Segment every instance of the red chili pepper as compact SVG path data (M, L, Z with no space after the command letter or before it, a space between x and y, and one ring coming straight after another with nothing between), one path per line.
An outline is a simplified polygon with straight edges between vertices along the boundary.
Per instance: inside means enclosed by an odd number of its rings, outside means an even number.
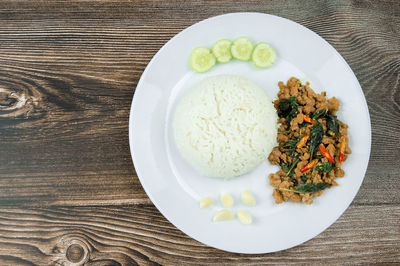
M347 143L347 137L344 137L341 143L340 142L339 153L339 162L342 163L344 158L344 154L346 149Z
M318 163L318 159L315 159L313 160L302 168L300 171L303 172L312 168Z
M307 115L304 115L304 121L308 123L311 123L313 126L315 123L315 121Z
M322 154L323 155L332 163L334 163L334 161L332 157L328 151L326 149L323 144L320 144L319 147L319 149Z
M301 148L305 145L309 138L309 136L304 136L304 138L303 136L297 144L297 148Z

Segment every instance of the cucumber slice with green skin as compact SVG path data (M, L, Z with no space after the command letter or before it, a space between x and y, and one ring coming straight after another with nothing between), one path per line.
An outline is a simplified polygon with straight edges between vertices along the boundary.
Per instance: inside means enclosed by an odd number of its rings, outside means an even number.
M226 63L230 61L232 59L232 55L230 49L231 49L232 41L227 39L221 39L214 43L212 47L212 52L216 58L218 62L222 63Z
M254 49L252 56L252 60L254 65L259 68L267 68L271 66L276 61L277 57L275 50L271 47L269 43L265 42L259 42Z
M205 47L198 47L194 48L190 56L190 67L195 71L199 73L203 73L209 71L216 63L216 59L214 55L212 54L211 50Z
M231 49L232 56L236 59L243 61L249 61L251 57L254 45L250 39L246 37L240 37L233 41L233 43Z

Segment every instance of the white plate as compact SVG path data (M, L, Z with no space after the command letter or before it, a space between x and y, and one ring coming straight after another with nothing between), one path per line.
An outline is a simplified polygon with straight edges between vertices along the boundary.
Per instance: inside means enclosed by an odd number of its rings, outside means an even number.
M337 51L322 38L305 27L284 18L258 13L233 13L210 18L188 27L165 44L153 58L142 75L135 92L130 115L129 132L130 147L135 169L146 192L159 211L172 223L186 234L207 245L230 252L251 253L265 253L286 249L300 244L314 237L326 229L342 214L352 201L362 183L369 160L371 137L369 113L361 87L351 69ZM238 74L250 79L266 90L271 98L275 98L278 91L277 83L293 76L309 80L313 89L318 92L325 90L328 97L335 96L340 99L341 104L338 118L349 125L349 144L353 153L344 164L345 177L336 179L340 186L327 190L321 197L316 197L313 205L297 204L289 202L278 205L274 203L272 196L272 188L268 183L268 174L277 171L277 167L266 161L252 172L232 180L223 180L208 178L200 175L182 159L176 148L172 130L172 119L177 103L183 94L195 83L207 77L219 74ZM247 36L255 42L267 41L276 49L278 58L275 64L267 69L257 69L249 62L234 61L227 64L219 64L206 74L197 74L191 71L188 62L190 51L197 46L211 46L214 41L223 38L233 39L240 36ZM222 207L218 201L218 195L224 191L231 193L236 201L233 210L246 209L254 218L253 225L242 226L237 219L231 221L214 223L211 216ZM245 207L240 201L240 192L246 188L253 192L258 202L255 207ZM209 208L202 210L198 208L199 200L205 196L213 196L217 202Z

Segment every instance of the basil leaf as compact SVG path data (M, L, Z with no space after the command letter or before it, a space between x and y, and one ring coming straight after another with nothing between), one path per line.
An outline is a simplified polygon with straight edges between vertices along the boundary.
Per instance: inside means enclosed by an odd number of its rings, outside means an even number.
M304 175L300 177L302 178L300 179L304 182L302 183L306 183L309 178L309 176L308 175Z
M316 151L318 146L321 144L323 138L324 132L323 128L321 123L316 123L312 128L310 132L310 154L310 160L311 162L312 158Z
M334 169L334 164L330 162L325 162L323 163L322 163L316 166L315 170L323 172L328 173Z
M331 185L332 184L326 183L316 183L312 184L307 184L299 188L294 190L294 192L301 193L310 193L320 191L325 189Z
M283 117L287 117L288 121L288 123L290 123L292 119L296 117L298 112L298 104L295 96L293 96L287 99L281 99L279 102L278 109L278 116L282 118Z
M331 186L331 184L327 183L315 183L313 184L307 184L300 187L300 188L295 189L277 188L280 190L289 191L297 193L308 193L317 192L325 189Z
M312 116L312 119L316 120L321 117L324 117L326 115L327 111L326 109L322 109L316 113Z
M327 125L328 129L334 132L337 137L339 134L339 122L336 116L329 114L327 117Z

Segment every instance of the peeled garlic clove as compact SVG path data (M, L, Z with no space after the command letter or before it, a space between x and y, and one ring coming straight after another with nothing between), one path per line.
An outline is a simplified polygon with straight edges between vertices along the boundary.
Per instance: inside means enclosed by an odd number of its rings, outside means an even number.
M252 223L252 218L250 214L243 210L239 210L236 214L238 218L241 223L247 225Z
M212 204L214 200L212 199L214 198L209 197L205 197L200 201L199 205L201 209L202 209L206 208Z
M256 203L256 201L254 197L251 193L251 192L247 190L243 190L241 194L241 198L243 203L249 206L254 206Z
M213 219L214 223L216 221L231 220L235 218L234 217L233 213L228 210L224 209L219 211L214 215Z
M234 200L232 196L226 193L223 193L221 196L221 201L222 205L229 208L229 207L233 206L234 202Z

